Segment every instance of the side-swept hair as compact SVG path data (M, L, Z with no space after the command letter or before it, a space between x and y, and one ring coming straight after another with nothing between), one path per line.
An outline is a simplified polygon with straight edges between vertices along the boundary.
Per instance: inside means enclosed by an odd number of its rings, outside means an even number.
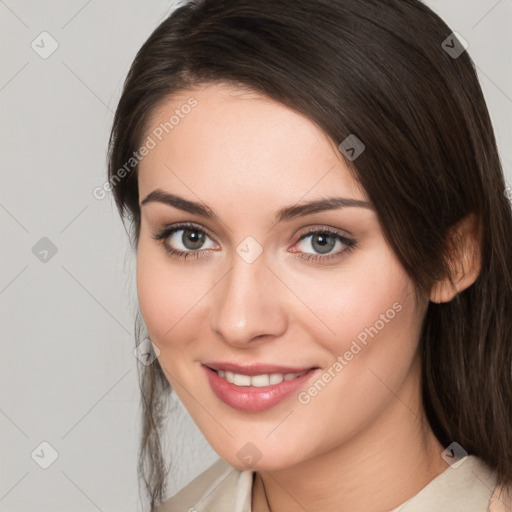
M416 285L417 293L428 293L435 281L451 275L450 228L469 214L474 214L480 223L482 268L475 282L447 303L429 303L421 334L423 404L434 433L445 447L455 440L470 454L475 454L497 471L498 483L512 484L512 215L491 121L475 69L468 52L450 53L443 43L453 32L433 11L417 0L193 0L179 6L154 30L137 54L126 79L115 115L109 143L108 172L110 183L141 144L154 109L175 94L202 84L224 82L259 92L309 117L337 144L353 133L364 142L366 150L348 166L375 206L385 238ZM157 360L151 365L140 368L143 417L138 469L153 508L164 500L167 468L160 443L165 417L165 399L172 390ZM140 220L137 166L111 187L121 217L131 219L130 237L134 248L139 244Z

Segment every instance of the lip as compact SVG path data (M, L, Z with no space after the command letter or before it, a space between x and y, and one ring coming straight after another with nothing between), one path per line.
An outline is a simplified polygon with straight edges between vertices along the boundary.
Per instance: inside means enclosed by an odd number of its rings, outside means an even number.
M264 374L279 373L301 373L314 368L310 366L298 367L291 367L259 363L244 365L238 365L230 363L218 362L204 362L203 365L215 370L219 370L230 371L234 373L251 376Z
M211 388L217 397L228 406L243 412L261 412L269 409L280 403L306 385L309 380L321 370L317 368L296 369L300 372L306 371L306 373L294 379L282 382L278 384L261 387L249 386L237 386L220 377L215 370L209 367L210 363L201 365L207 376ZM264 365L241 366L224 364L222 369L246 375L255 375L265 373L297 373L294 368ZM285 369L286 371L276 371L277 368Z

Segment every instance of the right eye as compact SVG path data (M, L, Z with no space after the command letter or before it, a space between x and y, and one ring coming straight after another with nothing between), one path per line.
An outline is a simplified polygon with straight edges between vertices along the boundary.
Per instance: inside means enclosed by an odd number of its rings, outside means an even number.
M160 243L166 252L174 257L186 259L190 257L195 258L200 257L200 253L210 249L200 249L205 242L206 238L210 238L205 230L192 223L182 223L168 226L152 237Z

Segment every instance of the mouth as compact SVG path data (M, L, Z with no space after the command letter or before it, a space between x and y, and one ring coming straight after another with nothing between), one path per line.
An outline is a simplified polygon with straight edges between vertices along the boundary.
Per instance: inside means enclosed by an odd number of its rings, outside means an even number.
M306 385L309 380L319 371L319 367L299 368L293 368L271 365L237 366L230 364L203 363L202 367L206 373L211 389L220 400L231 407L244 412L260 412L275 406Z

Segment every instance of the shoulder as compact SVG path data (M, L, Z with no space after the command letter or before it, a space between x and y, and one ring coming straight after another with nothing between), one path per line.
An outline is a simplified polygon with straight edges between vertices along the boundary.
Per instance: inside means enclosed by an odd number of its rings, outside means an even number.
M253 472L249 471L241 471L230 465L224 459L219 459L173 496L156 508L156 512L225 512L229 510L235 512L250 512L252 483Z
M473 487L484 485L488 490L489 497L486 512L512 512L512 484L508 485L504 484L498 484L497 475L496 470L490 467L482 458L475 456L470 456L473 459L472 476L476 477L472 484Z
M441 512L512 512L509 500L509 488L497 486L496 471L488 465L480 458L474 455L469 455L458 464L450 465L416 494L389 512L399 512L405 510L412 512L429 512L433 510Z
M497 485L493 492L487 512L508 512L512 511L512 485L508 486L502 485Z

